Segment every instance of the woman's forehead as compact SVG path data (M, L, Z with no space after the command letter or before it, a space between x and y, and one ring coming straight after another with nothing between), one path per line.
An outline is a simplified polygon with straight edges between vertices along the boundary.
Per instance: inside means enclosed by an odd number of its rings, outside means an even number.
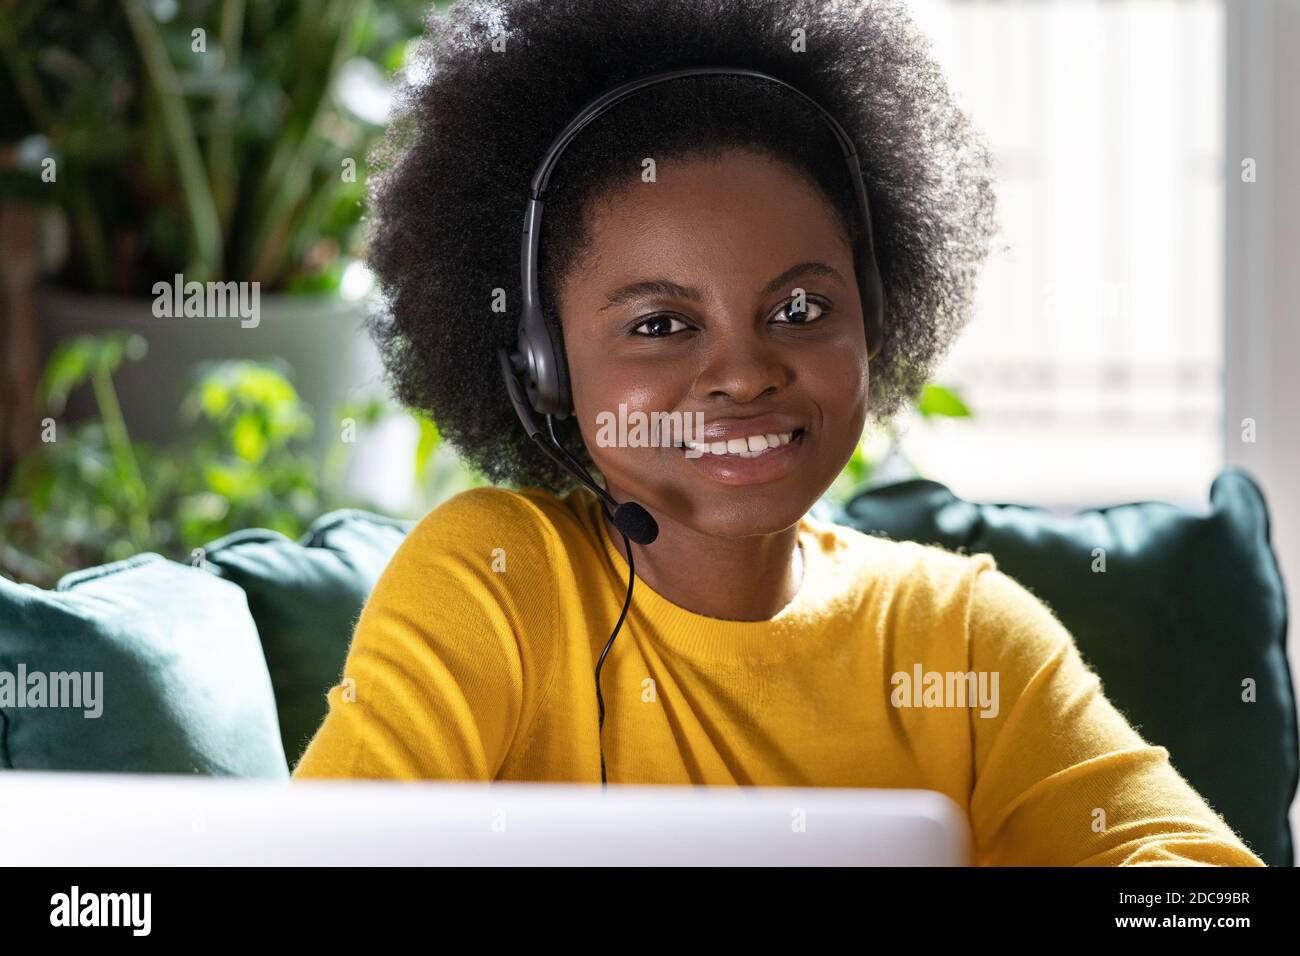
M575 279L605 283L614 273L643 272L651 265L685 274L703 272L717 280L730 273L747 276L777 269L773 276L797 262L852 259L833 208L809 177L765 156L739 151L721 155L655 164L656 179L617 186L592 206L587 218L590 241L584 266Z

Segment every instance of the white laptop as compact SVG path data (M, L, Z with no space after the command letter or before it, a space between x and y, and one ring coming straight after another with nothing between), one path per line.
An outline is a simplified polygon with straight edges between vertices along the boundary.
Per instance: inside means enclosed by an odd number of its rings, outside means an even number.
M469 865L473 866L768 865L968 866L969 832L963 813L947 796L924 790L701 787L546 784L303 780L275 782L174 776L0 771L0 865L101 866L172 865Z

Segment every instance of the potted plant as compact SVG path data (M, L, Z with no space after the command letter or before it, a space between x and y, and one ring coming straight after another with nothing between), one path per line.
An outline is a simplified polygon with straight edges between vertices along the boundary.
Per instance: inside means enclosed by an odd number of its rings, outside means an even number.
M180 407L173 410L182 427L173 442L155 444L134 440L114 385L127 367L144 359L147 344L136 334L116 332L97 336L76 336L59 343L40 378L38 406L46 417L46 439L21 459L0 495L0 575L48 589L65 573L151 551L178 561L191 560L209 541L246 528L267 528L297 539L321 513L343 507L376 510L375 499L347 488L343 479L358 441L335 441L321 457L306 446L315 424L282 364L274 362L207 360L197 365ZM448 452L431 420L409 415L377 396L331 409L336 418L352 422L358 437L392 419L405 420L417 430L412 479L424 502L401 515L412 518L453 493L486 481ZM90 394L96 414L74 425L53 420L78 390Z
M172 438L188 369L209 358L287 359L304 400L318 414L329 412L357 384L378 379L379 365L362 328L367 275L357 262L367 154L386 120L389 81L430 9L428 2L343 0L73 0L62 3L0 4L0 83L14 91L17 108L0 121L0 141L10 144L0 160L0 200L41 203L57 214L63 250L58 267L36 298L45 355L63 338L117 329L140 334L149 341L150 359L123 367L118 384L124 414L142 440ZM317 428L315 442L322 451L333 429ZM70 414L94 412L75 395Z

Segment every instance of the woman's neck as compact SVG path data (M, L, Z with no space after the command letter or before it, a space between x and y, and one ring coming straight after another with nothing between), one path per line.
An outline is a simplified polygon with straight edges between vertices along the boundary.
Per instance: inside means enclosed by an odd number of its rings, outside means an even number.
M729 539L706 535L661 517L658 538L648 546L634 545L635 575L661 596L680 607L703 616L739 621L763 621L771 619L793 600L802 583L803 563L798 544L798 525L771 534ZM605 529L618 552L627 558L623 538L601 508Z

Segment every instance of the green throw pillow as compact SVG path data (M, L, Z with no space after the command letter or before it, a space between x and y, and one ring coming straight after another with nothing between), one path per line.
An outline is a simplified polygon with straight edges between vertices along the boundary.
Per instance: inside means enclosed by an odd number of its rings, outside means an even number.
M1107 696L1149 741L1169 748L1172 763L1270 866L1293 864L1288 812L1296 791L1298 773L1296 709L1286 651L1287 616L1283 583L1270 543L1268 510L1257 486L1243 471L1229 468L1212 483L1209 509L1196 512L1157 502L1123 504L1061 517L1043 509L1007 504L978 504L964 501L936 482L916 479L872 489L855 496L836 519L868 533L939 545L954 551L992 554L1000 568L1045 602L1072 633L1082 653L1102 678ZM1255 700L1243 701L1247 681L1253 681Z
M8 769L193 774L279 779L288 777L270 681L256 630L240 588L198 570L148 553L115 563L66 575L52 592L0 578L0 765Z
M214 542L204 549L204 567L243 588L261 639L275 694L284 749L290 768L294 766L327 713L326 692L339 681L355 623L365 600L413 523L354 510L340 510L321 516L298 543L274 531L255 529L239 531Z

